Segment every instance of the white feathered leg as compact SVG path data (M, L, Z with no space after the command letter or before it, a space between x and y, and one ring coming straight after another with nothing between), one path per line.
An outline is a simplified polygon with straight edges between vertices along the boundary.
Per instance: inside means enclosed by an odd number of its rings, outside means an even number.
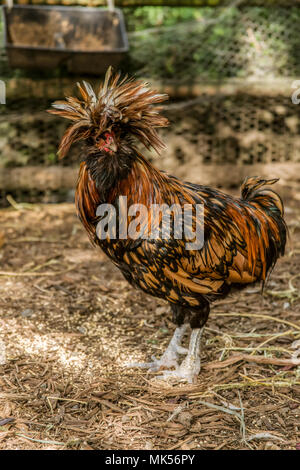
M166 350L160 359L156 359L153 355L152 358L153 362L145 363L130 363L125 366L130 367L136 367L147 368L154 372L158 370L163 367L172 367L179 368L178 362L179 354L187 354L188 350L182 347L181 344L182 339L188 327L188 324L183 324L181 327L177 327L171 340Z
M188 353L186 357L182 362L180 366L177 367L175 371L163 371L163 375L158 378L166 379L170 377L173 377L181 379L190 383L194 382L200 371L201 364L200 359L200 349L201 339L203 328L196 328L198 329L193 329L191 334Z

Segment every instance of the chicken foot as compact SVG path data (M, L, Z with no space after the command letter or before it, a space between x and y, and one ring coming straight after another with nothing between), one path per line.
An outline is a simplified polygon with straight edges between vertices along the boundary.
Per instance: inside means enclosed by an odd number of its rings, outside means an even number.
M160 359L156 359L155 356L151 358L153 362L145 363L131 363L127 364L127 367L134 367L147 368L154 372L158 371L161 367L174 367L178 370L178 359L180 354L187 354L188 350L182 347L181 344L182 339L188 327L188 324L184 324L179 327L177 327L171 340L166 350Z
M177 366L175 371L167 370L163 371L163 375L157 378L166 379L172 377L177 378L190 383L194 382L200 371L201 364L200 357L200 349L201 339L203 328L197 328L192 330L190 340L188 353L186 357L179 366Z

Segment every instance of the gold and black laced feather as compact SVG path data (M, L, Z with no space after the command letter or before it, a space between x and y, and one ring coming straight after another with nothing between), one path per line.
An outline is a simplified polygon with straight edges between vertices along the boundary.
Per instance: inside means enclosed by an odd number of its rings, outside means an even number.
M87 139L91 135L99 135L108 130L122 130L120 148L116 155L108 156L87 147L85 160L81 165L76 194L76 203L79 216L93 242L100 246L131 284L154 296L163 298L171 303L176 323L181 323L187 311L197 313L197 322L194 315L190 323L194 327L202 326L206 321L209 311L209 302L227 295L233 287L239 288L257 281L264 281L278 259L284 252L287 231L283 216L283 204L277 193L268 188L278 180L272 179L266 180L256 177L248 178L241 187L241 198L232 197L209 187L183 182L158 170L151 164L132 146L122 145L122 135L126 139L127 133L138 139L148 148L161 149L163 145L155 128L166 126L168 121L159 114L160 107L154 106L167 98L152 91L143 83L115 75L109 70L97 95L87 83L79 87L83 99L71 98L54 104L55 108L52 112L74 121L64 136L60 145L60 155L64 156L73 142L80 139ZM153 204L178 205L182 207L186 204L204 204L204 221L193 220L194 225L201 224L204 232L204 245L196 250L186 250L186 238L176 239L173 235L168 239L117 239L98 240L96 232L97 219L96 214L98 205L103 201L117 206L118 196L126 196L128 204L142 204L150 209ZM149 230L149 218L141 223L143 230ZM118 217L125 215L118 212Z

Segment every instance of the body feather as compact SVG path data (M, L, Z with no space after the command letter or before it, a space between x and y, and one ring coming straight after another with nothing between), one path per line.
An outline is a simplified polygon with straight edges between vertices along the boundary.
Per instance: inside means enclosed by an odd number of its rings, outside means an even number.
M206 322L209 311L209 303L228 294L232 288L240 288L257 281L264 281L279 257L284 254L286 239L286 227L283 217L283 204L278 194L268 188L278 180L266 180L256 177L248 178L241 187L241 198L236 198L209 187L181 181L174 177L158 170L143 157L134 146L134 141L139 140L144 146L160 150L163 146L155 128L167 125L167 120L159 115L154 105L164 100L165 96L149 90L146 85L126 78L122 79L119 74L114 77L110 70L97 95L87 83L79 87L83 101L73 98L56 103L54 113L75 121L63 137L59 151L63 157L73 142L83 138L88 143L84 160L81 165L76 193L76 205L79 216L93 243L101 247L130 283L151 295L165 299L171 304L175 321L179 324L189 317L192 328L202 326ZM118 210L118 196L126 196L128 205L142 204L150 210L152 204L180 205L178 206L204 204L204 219L200 221L193 215L192 226L200 225L204 233L204 243L201 248L187 251L185 237L178 239L172 233L170 238L114 238L98 239L96 229L99 219L96 213L100 203L110 203ZM149 219L140 221L142 229L150 234L150 223ZM117 151L111 151L108 147L112 142ZM159 215L155 223L158 227L162 223ZM119 218L125 215L117 212Z
M241 287L257 281L265 281L267 273L274 265L279 256L283 254L286 240L286 230L277 194L262 189L249 193L247 197L235 198L208 187L180 182L177 178L161 173L141 157L136 159L128 176L111 189L107 200L117 207L118 195L127 196L128 205L142 203L150 209L152 204L171 204L204 203L204 246L196 251L186 249L186 239L154 239L98 240L96 233L97 218L96 211L99 200L99 194L92 179L87 180L88 170L85 166L78 183L76 200L79 216L96 244L102 248L119 268L130 283L152 295L163 298L173 304L181 304L184 308L202 306L204 300L211 301L228 294L232 287Z

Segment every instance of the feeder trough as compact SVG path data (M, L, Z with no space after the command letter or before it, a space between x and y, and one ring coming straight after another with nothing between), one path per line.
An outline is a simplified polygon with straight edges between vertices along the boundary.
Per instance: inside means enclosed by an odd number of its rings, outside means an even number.
M17 5L10 8L4 5L5 45L9 62L11 68L34 69L54 69L58 67L63 67L69 72L77 74L93 74L97 75L105 71L109 65L117 66L128 50L128 42L122 12L118 9L108 10L94 8L38 6L27 6Z

